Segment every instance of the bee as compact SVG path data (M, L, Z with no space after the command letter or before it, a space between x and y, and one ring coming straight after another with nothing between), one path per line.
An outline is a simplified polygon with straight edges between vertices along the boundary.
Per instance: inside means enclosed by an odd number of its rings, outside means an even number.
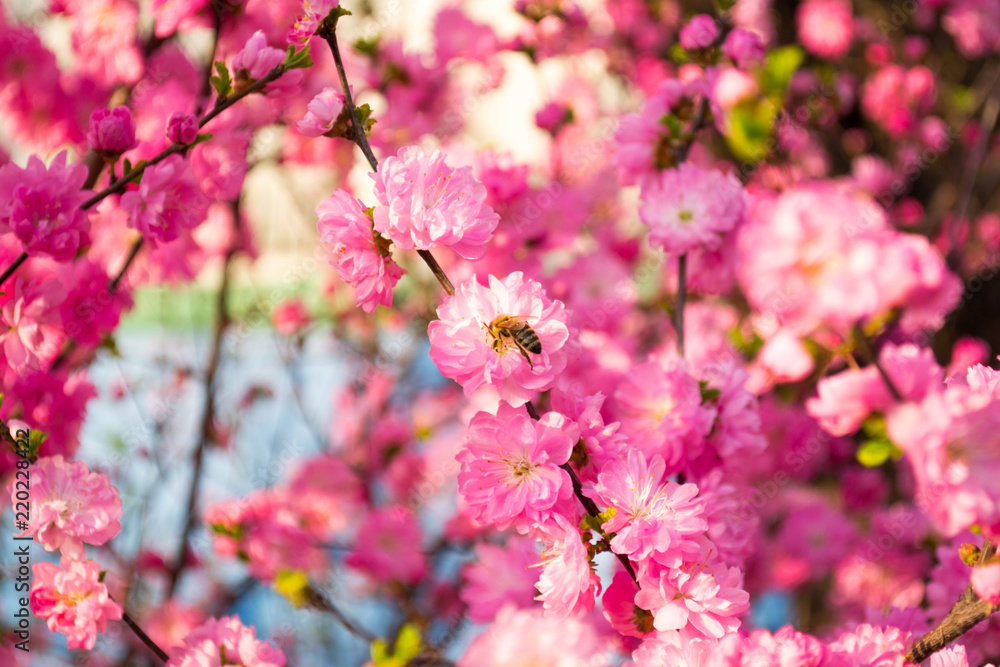
M493 337L493 349L499 352L509 338L514 343L520 353L529 362L529 367L533 368L533 363L528 353L539 354L543 351L541 343L536 333L523 318L506 315L498 315L486 328Z

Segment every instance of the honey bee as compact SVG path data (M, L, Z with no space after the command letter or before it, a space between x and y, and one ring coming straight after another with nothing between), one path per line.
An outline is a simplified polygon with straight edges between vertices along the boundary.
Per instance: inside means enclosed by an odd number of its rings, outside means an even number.
M486 327L493 337L493 349L499 352L509 338L514 343L520 353L529 362L529 367L533 368L533 364L528 352L539 355L542 351L541 343L536 333L523 318L506 315L499 315Z

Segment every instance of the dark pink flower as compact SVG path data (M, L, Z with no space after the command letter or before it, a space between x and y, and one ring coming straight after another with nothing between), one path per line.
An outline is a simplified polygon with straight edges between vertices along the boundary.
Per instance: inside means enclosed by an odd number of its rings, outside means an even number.
M97 109L91 114L87 140L89 147L107 158L117 158L121 153L130 150L138 145L136 138L136 125L129 108L125 106L120 106L111 110L102 107Z

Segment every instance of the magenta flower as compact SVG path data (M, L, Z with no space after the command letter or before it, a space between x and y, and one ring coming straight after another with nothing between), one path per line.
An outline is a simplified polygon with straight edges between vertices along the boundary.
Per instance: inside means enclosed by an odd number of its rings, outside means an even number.
M51 363L58 354L65 340L64 323L59 323L58 302L65 298L60 285L51 280L45 280L28 282L21 278L15 278L12 292L0 310L0 351L7 365L23 377L31 371L39 371Z
M529 418L527 412L501 402L496 416L480 411L471 420L465 445L456 458L462 464L458 478L459 490L478 521L504 530L513 525L522 533L551 519L556 504L572 497L573 491L569 475L558 467L566 463L579 436L578 428L559 413L548 412L538 421Z
M280 49L267 46L267 39L262 30L257 30L248 40L242 50L237 53L232 62L232 68L237 78L249 83L265 77L270 71L282 63L287 55Z
M59 550L64 558L79 561L85 558L84 543L100 545L115 537L121 530L119 519L122 514L122 506L118 491L104 474L91 472L84 462L67 462L60 454L52 457L39 458L32 467L30 497L31 509L28 527L22 534L31 536L48 551Z
M471 167L452 168L447 165L443 153L436 151L428 156L419 147L409 146L401 149L396 157L388 157L379 164L375 180L374 192L381 206L374 208L373 215L376 230L390 238L398 248L428 250L440 245L448 246L465 259L474 260L482 258L500 218L485 202L487 194L485 187L474 178Z
M379 582L397 581L407 585L415 584L423 578L427 570L427 557L421 549L422 537L420 527L414 514L401 505L373 510L368 513L357 534L354 551L344 560L346 564L362 571Z
M534 541L526 538L511 536L503 547L487 543L480 543L475 546L476 562L466 567L463 574L465 584L459 591L460 598L467 605L469 618L475 623L487 623L492 621L500 609L506 604L511 604L518 608L528 608L534 605L535 585L538 579L538 572L530 566L537 564L538 558Z
M195 116L182 113L183 112L173 112L167 120L166 131L167 139L173 143L182 144L191 144L196 140L199 128L198 120Z
M372 313L378 305L392 306L392 290L404 272L392 259L389 250L389 242L374 231L370 215L362 203L343 190L337 190L333 195L320 203L316 210L318 218L317 226L322 241L331 252L329 262L334 265L340 278L354 287L358 306L368 313Z
M641 219L650 229L650 244L672 254L682 254L698 248L718 249L725 233L735 228L744 216L746 204L741 184L735 176L714 170L709 171L685 161L675 169L664 170L658 177L643 185L639 213Z
M438 320L429 324L428 333L431 345L430 355L442 374L460 382L467 397L484 384L495 387L501 399L519 407L530 400L534 393L551 388L559 374L565 369L571 352L576 350L575 343L571 345L566 311L561 301L549 301L540 283L524 278L522 272L514 272L502 280L489 275L489 286L483 286L473 278L458 286L455 295L448 297L438 309ZM529 326L537 337L541 352L522 351L512 337L494 335L489 328L502 316L517 318Z
M198 186L189 162L177 155L171 155L160 163L145 170L137 190L129 191L121 196L121 207L129 213L129 226L141 232L144 238L154 246L176 240L183 231L195 228L205 219L210 202Z
M122 153L136 147L138 143L136 136L136 124L128 107L120 106L111 110L102 107L94 110L90 117L87 139L89 147L104 157L116 159Z
M172 650L166 667L203 667L223 665L245 665L249 667L284 667L286 659L282 651L265 641L256 639L255 628L242 625L237 615L218 619L210 619L183 639L185 647Z
M99 581L100 569L95 561L75 561L64 557L59 566L45 562L32 566L33 578L29 595L31 610L37 617L45 619L50 631L64 633L67 637L69 649L93 649L98 633L106 631L108 620L121 620L123 608L110 599L106 586Z
M87 168L81 164L68 165L66 150L58 154L48 168L34 155L29 158L24 170L9 162L0 168L0 233L11 231L29 255L48 257L61 262L72 259L80 247L89 243L90 222L87 213L79 207L88 197L89 192L81 189L87 177Z
M615 509L615 515L604 526L609 533L616 533L610 544L617 553L628 555L632 560L641 561L651 557L666 565L677 566L689 554L698 552L700 546L689 539L704 533L709 526L704 516L704 502L697 497L698 487L693 484L680 484L664 479L666 467L663 458L657 454L648 463L641 450L629 450L626 460L611 461L604 466L591 493L597 501L606 507Z
M845 633L828 646L828 656L832 664L844 663L859 667L903 667L910 634L894 627L875 627L868 624L862 624L853 632Z
M308 103L306 116L295 124L300 133L307 137L318 137L330 132L340 113L344 110L345 96L336 89L327 86Z

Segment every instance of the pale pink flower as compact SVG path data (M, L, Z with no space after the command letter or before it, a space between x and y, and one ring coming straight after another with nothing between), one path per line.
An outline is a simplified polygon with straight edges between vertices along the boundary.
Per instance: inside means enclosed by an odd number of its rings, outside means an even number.
M682 636L701 636L711 639L719 639L740 627L740 616L749 609L749 595L742 587L742 575L738 567L712 567L705 564L687 561L679 568L664 569L653 579L640 578L640 590L636 597L637 605L652 612L654 616L654 627L661 632L683 632Z
M457 667L510 667L514 665L530 665L540 667L605 667L610 663L603 651L598 634L591 624L572 618L547 617L539 610L517 610L512 604L501 609L493 623L471 643L457 663Z
M838 640L828 645L828 651L831 657L835 656L847 661L853 667L902 667L910 634L894 627L877 627L862 623L854 632L841 634Z
M400 505L374 510L367 514L356 536L354 551L344 560L347 565L360 570L381 583L395 581L408 585L414 585L423 578L427 570L427 558L422 550L422 536L419 524L413 513Z
M296 127L300 133L307 137L319 137L331 131L335 122L345 108L345 96L335 88L326 87L309 102L307 108L307 113L304 118L296 123Z
M474 260L482 258L500 218L485 202L487 193L485 187L474 178L471 167L450 168L446 163L444 154L437 150L428 156L420 147L408 146L401 149L397 155L383 160L372 177L375 181L374 192L380 204L373 212L375 228L390 238L398 248L429 250L440 245L449 247L465 259Z
M822 378L817 385L818 397L806 399L806 408L809 415L817 419L828 433L838 436L854 433L871 413L890 407L894 402L891 392L875 366L870 366L859 370L850 370Z
M713 18L706 14L700 14L692 17L679 33L679 41L682 47L689 51L705 49L712 45L719 33L718 26Z
M711 663L712 667L819 667L826 664L824 660L827 651L824 644L814 637L796 631L790 626L784 626L772 635L765 629L755 629L748 636L732 633L723 638L714 653L715 658Z
M988 601L992 604L1000 604L1000 563L995 562L976 567L972 570L971 577L971 581L974 591L980 598Z
M84 462L68 462L60 455L39 458L31 468L30 513L28 528L21 534L31 536L48 551L59 550L64 558L79 561L85 558L84 543L100 545L115 537L121 530L119 520L122 514L122 506L118 491L105 474L91 472Z
M271 70L279 65L285 60L286 54L283 50L267 46L267 38L262 30L257 30L246 43L243 49L237 53L232 62L232 69L238 79L242 78L249 83L265 77Z
M307 308L301 299L294 298L285 300L276 306L272 312L272 322L277 332L284 336L291 336L303 330L310 322L310 316Z
M389 241L375 232L370 215L362 203L343 190L338 190L316 207L317 227L322 241L330 252L329 262L334 265L340 278L354 287L358 306L368 313L372 313L380 305L392 307L392 290L404 272L392 259L389 249Z
M704 503L697 497L698 487L693 484L678 484L665 478L666 467L663 458L657 455L647 462L643 452L631 448L625 460L611 461L605 465L598 476L598 480L588 492L603 506L615 509L615 515L603 525L608 533L616 533L610 544L617 553L627 555L637 562L652 558L667 565L678 565L687 555L698 552L699 545L691 541L692 537L703 534L709 528L704 516Z
M513 525L522 533L550 519L558 502L568 500L573 494L570 478L559 466L566 463L579 436L579 429L562 415L552 412L542 415L540 420L532 420L526 412L501 402L496 416L480 411L470 421L466 445L456 457L461 464L458 480L459 489L478 521L487 524L496 524L501 531Z
M714 170L706 170L686 161L676 168L663 171L658 178L643 184L639 209L640 218L650 229L650 244L669 253L682 254L697 248L717 249L721 245L724 234L737 226L742 220L745 210L745 201L742 186L733 174L727 174Z
M331 11L339 6L339 0L302 0L302 13L298 15L292 27L287 34L287 40L291 43L306 43L314 34L320 22L328 16Z
M639 648L632 652L632 656L635 667L660 667L676 665L680 667L721 667L715 657L719 655L719 649L715 641L698 637L678 641L665 633L658 633L645 638ZM731 667L728 663L724 667Z
M100 568L97 562L72 560L64 557L60 565L45 562L32 565L32 579L29 597L32 613L45 620L50 631L66 634L69 649L93 649L99 632L106 632L108 620L121 620L123 608L110 598L106 586L99 581Z
M983 57L992 52L1000 51L1000 3L995 0L959 0L948 3L941 19L941 27L954 38L959 51L966 59L975 59Z
M854 30L851 1L847 0L807 0L797 7L796 18L799 40L808 51L818 56L833 60L843 57L849 49L853 38Z
M538 580L538 571L530 566L537 564L538 558L534 540L515 536L509 538L504 547L486 543L477 544L475 548L476 562L466 567L463 576L466 584L459 591L460 598L467 605L469 618L475 623L487 623L492 621L500 609L506 604L512 604L517 608L533 607L536 584Z
M87 139L89 147L104 156L116 158L123 152L130 150L138 145L135 134L136 125L129 108L125 106L120 106L113 109L99 107L91 114Z
M341 457L328 453L323 453L303 461L294 477L290 480L288 487L294 490L291 496L291 501L299 512L307 528L319 537L325 537L347 528L356 514L363 506L364 493L361 482L354 470Z
M705 439L711 431L717 412L712 406L703 406L700 385L687 371L684 361L676 358L650 359L632 368L616 390L615 397L616 414L621 421L623 432L630 437L633 446L646 454L651 459L656 453L663 456L669 472L677 472L685 461L696 458L704 447Z
M211 618L184 638L184 647L172 650L166 667L214 667L222 665L243 665L247 667L285 667L286 659L282 651L265 641L257 639L255 628L242 625L237 615L217 619Z
M63 262L73 259L79 247L88 244L90 223L87 213L79 207L88 197L89 191L81 189L87 177L87 167L81 164L67 165L67 151L61 151L47 168L38 157L31 155L24 170L11 162L0 167L0 233L12 232L28 255L47 257Z
M185 637L205 621L205 615L199 608L182 604L172 598L152 609L147 616L142 617L141 624L143 628L154 642L169 654L176 648L183 647Z
M0 310L0 349L8 366L22 376L45 369L57 356L65 340L65 334L60 325L57 304L66 299L61 285L55 280L27 281L17 276L14 280L13 290Z
M535 599L543 602L546 613L562 616L573 616L593 610L596 596L600 593L601 584L590 558L581 531L572 521L557 513L552 523L545 531L544 568L537 584L538 595Z
M191 144L196 140L199 128L198 120L195 116L182 113L183 112L174 112L168 117L166 128L166 138L173 143L182 144Z
M137 190L127 191L121 198L120 205L129 215L129 226L141 232L146 241L155 247L159 243L167 243L178 238L183 231L195 228L205 220L210 202L208 198L201 192L189 162L178 155L171 155L158 164L146 169Z
M582 481L595 481L598 473L607 461L616 460L624 454L629 445L625 435L619 431L621 425L617 422L606 424L601 412L606 397L601 393L587 396L581 396L562 391L557 388L550 393L552 409L575 421L580 429L582 448L578 447L578 452L582 449L583 460L574 462L583 464L578 473Z
M571 344L566 311L561 301L551 301L540 284L515 271L502 280L490 275L489 286L482 285L474 277L456 287L456 294L445 299L437 311L439 319L429 324L430 355L442 374L460 383L467 397L482 385L493 385L501 398L515 406L522 406L537 392L551 388L578 347L575 341ZM541 347L541 353L523 351L510 336L496 337L489 328L501 316L522 320L535 332Z
M930 660L929 667L969 667L970 664L968 659L966 647L960 644L956 644L947 647L936 652L931 655ZM989 664L983 667L991 667Z

